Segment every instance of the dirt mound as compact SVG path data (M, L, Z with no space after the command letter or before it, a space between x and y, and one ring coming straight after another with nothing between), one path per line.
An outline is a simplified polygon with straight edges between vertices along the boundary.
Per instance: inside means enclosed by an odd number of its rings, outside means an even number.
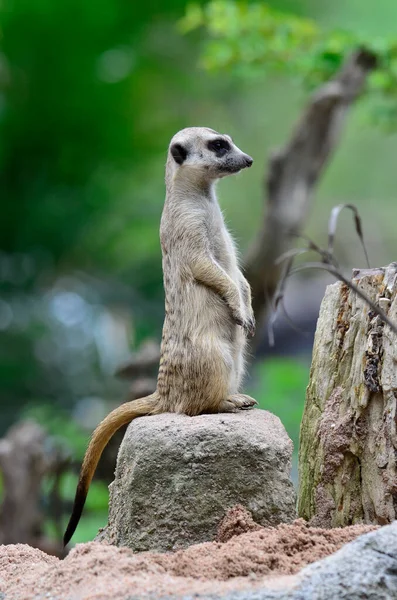
M238 507L229 512L218 531L218 539L228 539L224 544L219 541L199 544L174 553L160 554L146 552L135 554L127 548L120 548L97 542L77 545L63 561L25 545L4 546L0 548L0 591L7 593L7 600L27 600L47 594L53 598L109 600L116 598L120 599L152 592L158 595L196 593L224 592L263 585L267 579L273 588L277 586L277 576L285 584L286 578L282 576L295 574L304 566L336 551L344 544L377 527L357 525L340 529L327 530L309 527L303 520L297 520L292 524L266 528L257 526L245 510ZM247 529L252 529L240 535L234 535Z
M241 505L237 505L230 509L220 523L218 527L216 539L217 542L225 543L235 536L252 531L256 531L263 528L253 520L252 514Z

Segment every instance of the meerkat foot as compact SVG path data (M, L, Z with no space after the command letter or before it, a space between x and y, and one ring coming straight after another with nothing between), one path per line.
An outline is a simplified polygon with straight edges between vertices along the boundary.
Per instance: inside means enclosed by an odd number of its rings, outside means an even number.
M245 394L240 394L236 393L231 395L225 400L224 400L220 406L220 412L236 412L240 409L249 409L256 405L257 401L251 397Z
M228 400L223 400L219 406L218 411L220 413L234 413L239 411L239 410L234 403Z
M227 400L231 402L238 408L245 409L253 407L253 406L258 404L256 400L248 395L239 393L238 393L230 395L227 399Z

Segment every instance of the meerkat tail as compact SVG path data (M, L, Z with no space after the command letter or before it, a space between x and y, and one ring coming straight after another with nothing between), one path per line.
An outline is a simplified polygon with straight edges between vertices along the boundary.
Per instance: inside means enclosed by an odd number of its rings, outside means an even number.
M103 451L111 438L119 428L138 417L147 415L153 413L159 399L157 391L146 397L128 402L127 402L118 407L110 413L104 419L97 427L93 433L84 457L75 496L72 512L63 540L65 546L67 545L74 533L79 522L84 507L90 484Z

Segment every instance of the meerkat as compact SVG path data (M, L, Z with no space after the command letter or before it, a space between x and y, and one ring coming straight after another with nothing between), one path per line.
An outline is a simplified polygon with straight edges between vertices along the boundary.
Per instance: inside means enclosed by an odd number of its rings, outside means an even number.
M91 438L82 464L72 512L64 537L65 545L70 541L80 519L90 484L101 454L110 439L119 428L137 417L168 412L175 412L193 416L203 413L231 412L252 407L257 402L252 398L239 392L244 372L244 357L248 335L254 335L255 323L251 303L251 288L239 268L235 245L225 225L215 191L215 183L221 178L236 173L252 165L253 159L239 149L228 135L222 135L209 128L191 127L180 131L171 139L166 164L166 197L160 225L160 235L165 296L165 315L161 346L161 355L156 392L147 397L127 402L114 410L98 425Z

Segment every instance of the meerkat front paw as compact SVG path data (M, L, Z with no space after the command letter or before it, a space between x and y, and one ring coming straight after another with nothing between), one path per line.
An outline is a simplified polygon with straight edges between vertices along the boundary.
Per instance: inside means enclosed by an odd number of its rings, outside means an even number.
M253 337L255 333L255 320L253 316L249 317L244 320L241 326L242 326L247 337Z
M251 313L248 320L249 326L248 335L251 335L249 336L254 337L256 328L256 324L254 315L255 314Z
M239 312L234 312L233 314L233 318L236 324L242 327L244 330L247 336L253 337L255 333L255 320L253 316L251 317L243 317L241 313Z

